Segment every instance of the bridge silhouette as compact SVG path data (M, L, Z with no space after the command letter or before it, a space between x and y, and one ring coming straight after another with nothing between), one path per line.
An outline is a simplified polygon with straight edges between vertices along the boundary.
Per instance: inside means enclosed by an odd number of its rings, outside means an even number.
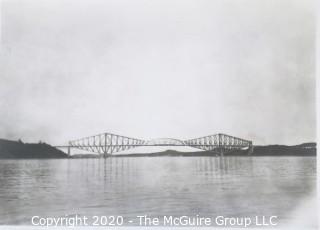
M192 147L194 148L212 152L219 155L223 155L238 150L242 150L247 149L249 154L252 153L253 149L252 141L251 141L221 133L188 140L182 140L171 138L162 138L147 140L140 139L128 137L110 133L104 133L95 135L74 140L68 142L68 145L54 146L60 148L68 148L68 154L70 155L72 148L93 152L102 155L106 157L116 153L138 147L149 146L179 146Z

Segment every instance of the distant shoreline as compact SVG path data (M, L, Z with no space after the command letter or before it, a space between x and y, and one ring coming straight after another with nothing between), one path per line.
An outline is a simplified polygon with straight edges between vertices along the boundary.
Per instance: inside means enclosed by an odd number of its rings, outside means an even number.
M60 159L64 158L68 159L99 158L102 156L95 154L77 154L69 156L64 152L46 143L24 143L21 141L15 141L0 139L0 159ZM224 156L254 156L252 157L261 156L316 156L316 143L312 142L293 146L279 145L254 146L252 154L248 154L248 151L244 150L230 152L225 154ZM181 157L200 157L204 156L209 157L215 157L219 154L209 151L181 152L172 150L168 150L163 152L149 153L117 154L109 156L111 157Z
M283 156L281 157L288 156L299 156L303 157L310 156L316 156L316 143L304 143L306 144L291 146L278 145L260 146L255 146L252 154L248 154L246 150L239 151L235 151L228 153L223 156L227 157L229 156L254 157L259 157L274 156L278 157ZM211 151L182 152L171 150L166 151L153 153L144 153L138 154L140 153L126 154L119 154L111 155L110 157L154 157L198 157L202 156L213 157L218 156L218 154ZM78 154L71 157L75 159L78 158L97 158L101 156L92 154Z
M18 141L14 141L2 139L0 139L0 159L56 159L69 158L69 156L65 153L48 144L40 142L38 143L25 143L20 140Z

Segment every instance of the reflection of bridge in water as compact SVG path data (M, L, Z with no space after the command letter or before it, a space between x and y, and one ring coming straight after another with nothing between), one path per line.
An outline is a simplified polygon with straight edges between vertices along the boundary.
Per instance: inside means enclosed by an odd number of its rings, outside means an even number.
M211 186L213 182L217 186L224 186L224 183L217 185L217 181L233 181L237 182L237 177L245 178L255 175L253 164L253 158L249 157L238 157L234 156L226 157L221 156L213 157L203 156L203 157L176 159L171 159L167 157L161 158L154 162L154 158L145 158L141 159L132 157L114 157L102 159L91 158L79 160L79 164L74 164L68 161L67 175L71 177L81 177L75 180L83 180L87 183L85 187L95 186L104 184L106 190L110 188L114 183L122 185L117 187L120 191L132 189L131 185L144 184L144 186L153 186L160 181L167 183L172 183L185 185L191 183L192 177L194 181L204 180L208 181L201 186ZM157 182L149 180L150 173L158 179ZM80 173L72 173L80 169ZM70 183L74 183L74 179L70 179ZM97 183L98 180L105 183ZM235 172L237 172L235 177Z
M217 154L222 155L238 150L248 150L248 153L251 153L253 149L252 141L247 140L240 138L224 134L216 134L188 140L182 140L170 138L163 138L148 140L137 139L109 133L104 133L96 135L82 138L76 140L70 141L68 145L60 146L55 146L61 148L67 148L69 156L72 148L93 152L105 156L109 156L115 153L127 150L138 147L149 146L179 146L192 147L194 148L212 152Z

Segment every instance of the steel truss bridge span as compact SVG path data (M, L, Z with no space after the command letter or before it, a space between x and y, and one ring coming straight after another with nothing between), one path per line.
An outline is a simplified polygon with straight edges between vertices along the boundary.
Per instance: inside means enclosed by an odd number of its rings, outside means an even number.
M147 140L140 139L128 137L110 133L104 133L96 135L82 138L75 140L69 141L69 144L66 146L55 146L58 147L68 147L68 154L70 154L70 149L73 148L89 151L100 154L106 156L111 155L115 153L127 150L138 147L147 146L186 146L207 151L211 151L217 154L222 155L229 153L236 150L242 150L247 149L249 154L252 152L253 146L251 141L221 133L202 137L188 140L182 140L170 138L162 138Z

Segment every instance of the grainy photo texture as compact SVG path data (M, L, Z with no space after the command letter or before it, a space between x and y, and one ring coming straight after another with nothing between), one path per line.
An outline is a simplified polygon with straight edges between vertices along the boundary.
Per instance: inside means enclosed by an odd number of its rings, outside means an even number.
M170 228L181 227L221 229L243 228L262 229L317 229L316 194L316 137L315 30L316 20L315 1L309 0L122 0L0 0L0 229L31 229L53 227L63 228L68 227L159 227Z

